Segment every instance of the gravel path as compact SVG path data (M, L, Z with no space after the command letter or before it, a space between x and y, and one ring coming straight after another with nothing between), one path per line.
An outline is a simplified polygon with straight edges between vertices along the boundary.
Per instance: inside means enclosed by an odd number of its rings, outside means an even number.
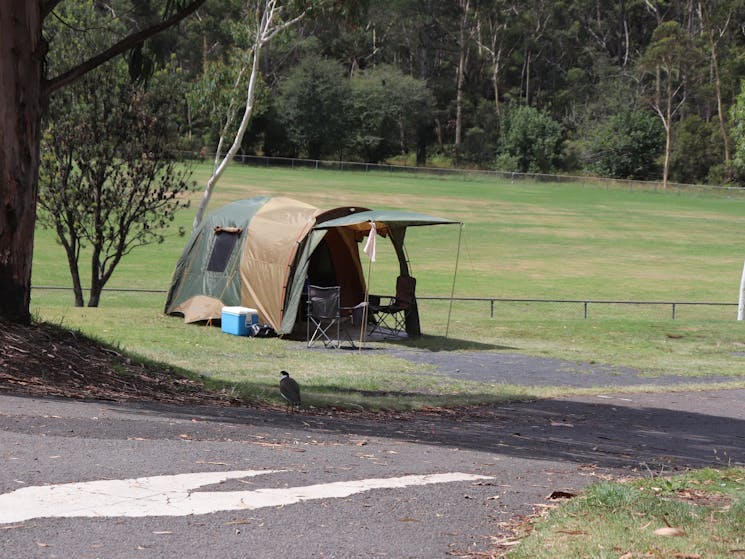
M658 376L651 376L647 373L630 367L620 367L589 362L580 362L531 356L516 353L483 351L433 351L413 349L393 349L385 351L391 355L414 362L434 366L434 373L463 380L503 384L530 386L560 386L579 387L616 386L621 387L639 385L667 386L678 384L688 384L701 382L712 383L731 381L732 377L720 376L695 377L666 375Z

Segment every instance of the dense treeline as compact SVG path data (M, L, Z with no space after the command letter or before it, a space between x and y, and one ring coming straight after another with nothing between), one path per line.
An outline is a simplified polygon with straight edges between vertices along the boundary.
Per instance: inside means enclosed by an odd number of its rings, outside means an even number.
M745 113L745 93L737 104L745 69L745 2L710 0L363 0L295 7L307 12L304 18L263 51L261 84L256 112L243 144L244 152L270 155L425 164L438 160L444 164L515 171L587 173L613 177L699 183L744 182L745 139L738 114ZM187 85L177 106L182 148L213 154L220 135L239 63L250 45L246 0L208 0L197 16L148 45L144 51L166 63L166 52L173 52Z

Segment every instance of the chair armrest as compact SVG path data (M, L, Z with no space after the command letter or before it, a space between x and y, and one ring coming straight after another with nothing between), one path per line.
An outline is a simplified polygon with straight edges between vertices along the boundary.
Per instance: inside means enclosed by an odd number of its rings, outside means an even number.
M376 295L370 294L368 297L370 307L384 307L392 305L395 300L395 296L390 295Z

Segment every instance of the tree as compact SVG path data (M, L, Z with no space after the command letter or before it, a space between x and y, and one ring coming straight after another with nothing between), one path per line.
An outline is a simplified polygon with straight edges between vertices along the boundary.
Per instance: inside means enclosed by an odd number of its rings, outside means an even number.
M173 220L175 211L181 207L180 196L188 187L189 170L182 165L178 166L170 148L176 136L172 122L174 103L179 97L179 83L174 77L174 72L162 71L151 79L147 90L131 82L123 62L107 65L85 76L53 98L49 113L49 124L43 138L39 199L39 220L43 225L53 228L65 250L72 279L76 307L84 305L80 268L81 249L90 248L90 289L88 307L98 306L102 290L122 258L136 247L163 241L161 231Z
M561 160L562 136L563 132L561 124L552 119L548 114L532 107L519 106L510 108L506 113L503 125L500 144L500 154L497 161L498 169L507 171L548 173L558 168Z
M689 67L695 67L700 54L693 44L690 37L677 22L670 21L660 24L654 31L651 42L648 46L642 60L642 70L648 76L653 76L654 89L650 96L650 104L660 119L665 130L665 142L663 172L663 188L667 188L672 141L673 118L678 114L685 101L687 80L692 77L687 71Z
M721 137L719 137L719 129L715 122L707 122L697 115L690 115L682 120L676 127L676 136L670 159L670 178L677 182L700 184L712 181L719 182L723 179L730 166L725 167L723 163Z
M398 69L393 66L385 64L354 75L351 81L351 92L349 108L351 119L354 123L351 127L350 142L353 149L360 154L369 162L378 162L392 155L408 153L415 145L418 126L431 120L432 96L424 81L405 75Z
M482 50L487 54L490 68L489 76L494 97L495 111L498 119L501 115L500 102L501 91L500 86L500 80L504 65L504 61L511 55L517 43L517 38L509 36L510 24L515 17L517 9L505 0L493 0L480 3L476 13L477 29L476 40L480 51Z
M317 55L309 55L298 64L279 87L279 95L276 102L280 119L286 127L289 139L296 145L311 159L319 159L329 154L340 155L348 134L348 114L347 107L350 97L350 85L343 68L340 64Z
M741 89L736 101L731 110L731 114L733 125L732 135L734 143L734 151L733 162L734 168L738 182L742 184L745 179L745 79L741 83Z
M657 161L664 148L664 132L657 118L648 111L632 110L615 114L595 128L589 139L588 167L603 176L641 180L648 180L659 175L659 165Z
M285 21L280 20L285 8L274 0L260 0L256 11L255 34L252 41L252 47L245 62L241 67L233 90L238 91L244 76L248 72L244 109L242 118L238 127L233 134L233 140L230 147L223 156L222 149L226 141L228 141L237 111L236 101L232 100L226 110L225 124L222 128L215 155L213 172L208 180L202 200L196 214L193 224L194 231L201 221L208 205L214 188L222 175L240 148L245 133L253 113L256 90L260 77L259 66L262 48L270 42L274 36L301 19L304 13ZM248 28L243 28L242 32L250 32Z
M701 31L705 38L709 51L711 71L715 89L719 130L723 148L725 177L729 172L731 159L729 135L726 128L725 113L723 101L720 54L722 46L729 33L730 25L737 10L742 8L742 2L738 0L736 2L728 1L709 0L705 2L698 1L698 12L702 27Z
M0 0L0 139L0 214L0 293L0 320L25 324L30 322L31 271L40 161L40 134L43 109L51 95L107 61L132 49L158 33L175 25L198 9L206 0L166 0L158 16L139 27L130 27L125 35L115 37L110 46L80 61L68 69L52 76L44 76L49 46L42 32L45 21L64 0Z

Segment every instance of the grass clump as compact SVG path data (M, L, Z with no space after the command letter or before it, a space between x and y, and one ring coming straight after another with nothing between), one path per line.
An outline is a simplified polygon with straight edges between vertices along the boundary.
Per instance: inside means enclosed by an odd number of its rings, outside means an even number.
M591 486L581 495L560 506L524 529L528 534L520 544L505 554L510 559L617 558L730 558L745 554L745 470L735 468L720 470L708 468L672 477L638 480L624 483L604 481Z

